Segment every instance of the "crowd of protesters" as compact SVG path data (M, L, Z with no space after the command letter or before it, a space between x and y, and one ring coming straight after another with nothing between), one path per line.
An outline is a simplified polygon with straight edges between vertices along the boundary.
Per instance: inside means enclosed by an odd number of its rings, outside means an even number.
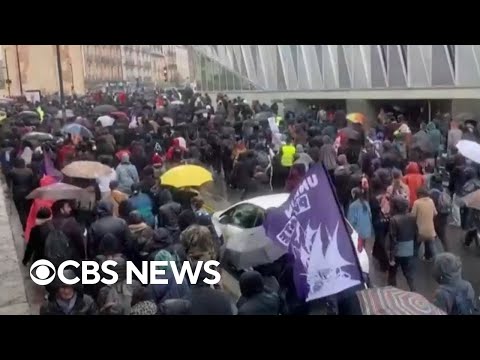
M45 97L37 105L20 100L4 104L8 116L1 128L2 145L1 160L25 234L26 246L23 265L45 258L55 261L93 259L100 264L109 259L117 261L118 282L112 286L69 286L56 282L46 287L47 299L41 314L285 314L308 311L293 295L293 284L284 291L267 286L262 271L245 271L239 279L242 296L235 305L221 286L207 286L204 282L146 286L126 284L124 263L128 260L138 263L147 260L181 261L221 260L222 239L217 236L201 197L195 189L178 189L161 185L159 178L163 172L180 164L198 164L211 170L231 188L240 190L243 199L272 190L293 191L314 163L322 163L328 170L347 219L359 235L360 243L373 242L373 256L389 285L395 286L398 266L402 270L411 291L416 291L415 261L422 247L425 261L434 261L434 276L439 284L434 303L448 313L460 313L460 309L473 308L474 296L472 286L461 278L461 261L449 251L446 229L451 214L455 224L466 229L465 246L477 241L478 211L461 206L460 198L480 188L477 166L457 153L455 145L462 138L479 140L474 119L460 120L438 115L427 125L409 123L404 115L381 112L378 119L351 120L343 110L327 111L313 107L301 113L290 111L280 114L276 103L270 106L255 101L251 104L240 98L231 99L219 93L214 102L208 94L198 94L187 88L180 99L177 93L139 93L110 95L100 92L83 97L71 97L65 100L71 116L65 116L58 100ZM86 199L50 201L25 199L32 190L61 180L88 190ZM91 179L82 179L63 176L60 170L79 160L97 161L111 168L110 174ZM82 125L93 135L67 134L61 130L70 124ZM115 106L114 110L101 115L95 109L100 106ZM282 289L284 285L279 275L285 273L284 266L273 274ZM52 134L46 141L32 135L31 131ZM172 277L171 268L166 268L166 277ZM69 269L64 276L75 276Z

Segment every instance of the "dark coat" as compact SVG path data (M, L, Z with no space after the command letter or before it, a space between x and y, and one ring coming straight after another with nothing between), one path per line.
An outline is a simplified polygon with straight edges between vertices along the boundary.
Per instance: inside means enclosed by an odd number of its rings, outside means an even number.
M55 229L62 231L70 241L74 249L76 259L84 259L86 254L85 253L85 244L84 239L83 230L81 226L73 216L66 217L59 215L53 218L52 222Z
M188 298L190 293L190 289L186 279L184 278L183 284L177 284L174 276L172 270L167 270L164 278L168 278L168 284L152 284L148 286L152 296L156 304L160 304L166 300L173 299L183 299Z
M277 294L265 291L247 298L241 297L237 303L238 311L238 315L279 315L281 308L281 303L280 298Z
M103 237L107 234L114 235L117 241L116 248L117 252L122 253L128 252L131 246L131 234L127 224L124 220L111 215L111 205L104 202L99 203L98 211L100 212L100 218L91 225L90 232L89 254L92 257L97 254Z
M58 304L55 298L51 297L46 304L43 305L40 310L40 315L94 315L97 313L97 309L96 305L94 301L90 296L77 291L77 298L74 306L70 314L66 314L63 310Z
M191 302L191 315L235 315L235 307L226 293L221 290L214 289L203 283L198 283L190 288L190 295L187 299Z
M22 262L25 266L31 259L34 262L41 259L45 259L45 243L51 228L50 220L37 220L36 225L32 228L29 240L27 244Z
M183 209L179 203L173 201L169 201L160 207L158 213L158 225L167 229L168 231L173 232L178 231L179 227L178 226L178 217Z
M26 197L33 189L35 185L35 178L31 169L27 168L14 168L7 176L8 180L12 187L13 197L15 198L22 199Z

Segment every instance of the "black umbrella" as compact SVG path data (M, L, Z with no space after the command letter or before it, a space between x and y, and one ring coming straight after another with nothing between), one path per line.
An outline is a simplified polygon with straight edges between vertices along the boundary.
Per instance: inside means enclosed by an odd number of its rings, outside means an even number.
M259 121L259 122L267 120L267 122L269 117L275 116L273 112L263 111L265 112L260 112L254 116L254 120Z
M106 104L105 105L101 105L97 106L93 109L93 112L97 114L109 114L117 111L117 108L115 106Z
M200 109L194 112L195 115L200 115L206 113L210 112L209 111L208 109Z
M58 108L54 106L47 106L46 108L46 112L50 114L55 115L59 112L59 108Z
M37 112L33 111L23 111L19 113L18 116L23 119L23 118L32 117L40 118L40 116Z
M29 132L22 137L22 140L36 140L42 142L42 141L46 141L53 140L54 138L51 134L42 132Z
M360 140L361 136L361 134L357 131L350 127L346 127L341 130L341 131L348 139L353 140Z

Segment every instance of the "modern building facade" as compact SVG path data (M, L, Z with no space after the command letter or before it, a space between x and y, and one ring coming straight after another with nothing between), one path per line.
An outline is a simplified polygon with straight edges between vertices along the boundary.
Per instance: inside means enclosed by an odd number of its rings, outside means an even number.
M193 45L196 68L195 78L200 88L212 91L241 91L245 97L292 99L343 99L358 106L364 101L410 99L452 100L452 111L475 108L480 112L480 66L480 45ZM216 73L223 77L224 71L228 79L241 80L232 84L215 78ZM365 102L361 107L366 107Z

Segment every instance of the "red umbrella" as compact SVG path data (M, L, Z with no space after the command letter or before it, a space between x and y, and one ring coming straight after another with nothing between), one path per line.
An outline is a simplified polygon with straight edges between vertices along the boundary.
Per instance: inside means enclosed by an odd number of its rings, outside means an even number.
M119 111L114 112L110 113L110 116L114 117L116 120L121 121L129 121L129 119L126 113Z

